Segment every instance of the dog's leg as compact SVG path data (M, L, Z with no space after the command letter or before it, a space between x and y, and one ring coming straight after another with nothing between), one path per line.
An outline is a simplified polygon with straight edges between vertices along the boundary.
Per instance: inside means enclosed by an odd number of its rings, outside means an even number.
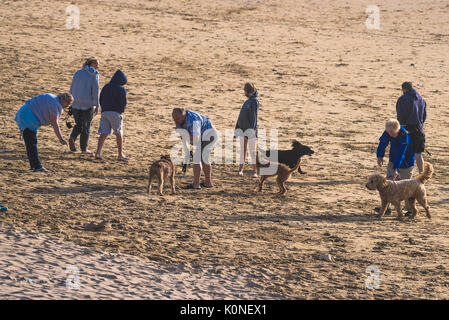
M395 201L397 202L392 203L394 206L397 212L397 218L402 221L403 220L403 216L402 212L401 203L400 201Z
M416 200L415 198L412 198L408 199L408 201L409 207L412 212L412 216L411 214L410 218L413 219L417 216Z
M175 191L175 178L173 170L170 178L171 184L172 195L173 194L177 193Z
M286 193L285 182L286 181L282 181L283 180L278 177L277 182L277 183L279 187L279 190L278 195L284 195Z
M381 207L379 211L378 217L381 218L384 216L387 210L389 202L382 199L381 202Z
M258 189L258 190L256 191L261 192L263 187L264 182L267 178L267 176L260 176L260 179Z
M148 194L152 193L151 192L151 188L152 178L153 174L150 172L148 180L147 193Z
M417 199L420 205L425 209L427 218L430 219L431 219L430 210L430 208L428 204L426 194L421 194Z

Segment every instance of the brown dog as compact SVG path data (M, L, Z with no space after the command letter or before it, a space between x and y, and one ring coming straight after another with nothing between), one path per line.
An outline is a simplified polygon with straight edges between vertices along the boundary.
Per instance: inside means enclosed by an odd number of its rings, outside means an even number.
M158 191L159 195L163 195L163 191L164 181L166 177L170 178L172 194L175 194L175 180L174 176L175 172L175 167L169 156L161 156L161 159L156 161L150 166L150 170L147 189L147 193L150 194L151 192L151 185L153 177L156 176L158 179Z
M386 180L383 176L376 174L369 176L366 186L369 190L378 190L381 198L381 208L379 212L379 218L383 217L387 209L389 203L393 204L397 210L398 219L402 219L401 201L409 201L412 212L411 219L417 216L416 200L426 210L426 216L430 219L429 207L427 200L426 190L424 185L431 177L434 171L433 167L430 163L425 162L424 172L414 179L407 180L393 181Z
M295 167L291 169L287 166L285 164L277 163L277 170L275 174L269 175L260 175L260 179L257 192L261 192L263 187L264 182L268 177L273 176L277 176L276 181L279 187L279 191L278 194L281 195L285 194L287 190L285 186L285 182L289 179L293 172L297 171L300 166L301 162L301 158L299 158ZM259 163L258 155L256 155L256 163L258 174L260 174L260 167L269 167L271 163L263 164Z

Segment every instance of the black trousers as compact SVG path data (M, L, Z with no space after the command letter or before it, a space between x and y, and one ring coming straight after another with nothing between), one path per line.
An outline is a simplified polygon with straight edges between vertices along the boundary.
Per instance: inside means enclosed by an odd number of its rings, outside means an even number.
M38 169L42 168L42 164L41 164L38 152L37 143L37 133L27 128L22 133L26 148L27 154L29 161L31 169Z
M87 110L83 110L73 109L73 113L75 121L75 125L70 136L71 139L75 141L80 134L80 145L81 151L86 151L87 149L90 133L90 129L94 113L94 109L93 107Z

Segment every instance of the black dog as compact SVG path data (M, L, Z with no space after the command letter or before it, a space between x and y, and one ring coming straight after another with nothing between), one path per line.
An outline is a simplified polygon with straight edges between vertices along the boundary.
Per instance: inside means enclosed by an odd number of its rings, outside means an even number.
M310 156L315 153L311 148L302 144L295 139L292 143L292 150L278 150L278 162L286 165L291 168L294 168L298 161L301 157L306 155ZM270 157L270 150L263 152L263 150L260 150L263 156ZM301 174L306 174L306 172L303 172L299 166L298 171Z

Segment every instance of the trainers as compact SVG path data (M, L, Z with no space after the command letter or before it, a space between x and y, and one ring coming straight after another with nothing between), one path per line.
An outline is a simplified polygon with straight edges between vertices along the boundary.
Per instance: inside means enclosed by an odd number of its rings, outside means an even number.
M391 212L391 208L387 208L386 213L385 211L385 215L390 215L392 211ZM380 212L380 207L376 207L374 210L378 213Z
M48 171L46 168L42 167L38 169L33 169L33 172L42 172L47 173Z

